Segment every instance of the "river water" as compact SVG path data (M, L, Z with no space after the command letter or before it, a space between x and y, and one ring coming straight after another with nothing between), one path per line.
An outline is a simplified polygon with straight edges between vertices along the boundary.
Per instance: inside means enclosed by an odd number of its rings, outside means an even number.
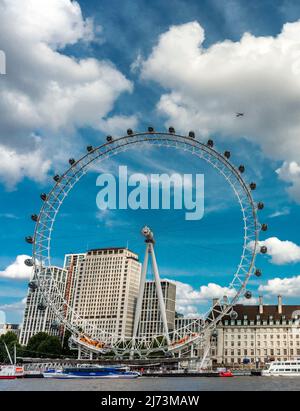
M243 376L242 377L224 378L184 377L158 377L154 378L150 377L143 377L133 380L90 380L61 380L37 379L0 380L0 391L99 391L97 392L106 391L243 391L300 391L300 377L261 377L253 376L249 377Z

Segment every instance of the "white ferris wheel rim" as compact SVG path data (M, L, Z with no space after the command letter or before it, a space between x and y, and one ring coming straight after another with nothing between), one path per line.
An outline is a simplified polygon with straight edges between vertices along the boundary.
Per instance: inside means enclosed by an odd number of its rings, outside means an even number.
M123 353L132 350L132 340L123 338L115 334L105 332L87 323L80 329L66 318L66 310L73 313L76 319L80 320L80 317L60 293L59 289L54 300L49 294L49 286L53 287L53 278L46 280L42 273L49 267L51 271L51 237L56 217L63 202L73 188L94 162L101 161L121 152L125 151L137 145L146 144L169 147L188 151L204 160L216 169L222 175L233 190L241 208L244 224L244 237L243 248L240 263L227 289L232 290L232 297L225 296L217 301L202 317L186 326L173 331L172 339L173 343L166 347L166 342L159 336L154 336L153 343L149 344L144 338L139 337L135 339L136 350L149 352L159 348L173 351L201 340L206 331L214 329L223 316L229 313L246 287L248 281L255 269L255 258L258 253L260 225L257 216L257 206L253 199L251 190L244 180L239 170L229 160L226 156L217 152L214 148L191 137L168 132L153 132L133 133L129 135L114 139L95 148L90 147L87 153L69 167L52 188L42 206L36 223L33 240L33 248L32 259L34 267L34 277L46 302L54 312L56 317L71 333L76 342L86 347L86 342L92 335L102 342L104 346L94 347L89 347L92 351L99 352L110 350ZM194 325L200 329L198 333L193 333ZM190 338L183 338L182 335L188 335ZM84 342L82 337L88 337ZM252 247L248 247L251 241Z

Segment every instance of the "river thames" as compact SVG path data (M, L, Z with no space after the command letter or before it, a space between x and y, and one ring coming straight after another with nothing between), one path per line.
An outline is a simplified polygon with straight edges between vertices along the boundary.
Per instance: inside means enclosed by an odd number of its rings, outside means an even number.
M6 380L0 381L0 391L197 391L296 391L300 390L300 377L244 377L222 378L188 377L155 378L149 377L142 377L136 380L91 380L64 380L32 379Z

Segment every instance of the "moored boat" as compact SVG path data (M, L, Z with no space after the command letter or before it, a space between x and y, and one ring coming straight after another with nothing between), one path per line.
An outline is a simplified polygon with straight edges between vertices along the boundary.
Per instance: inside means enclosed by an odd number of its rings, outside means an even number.
M0 379L14 379L18 378L23 377L24 373L24 371L23 367L19 367L14 365L3 365L1 366L0 367Z
M282 377L286 376L293 377L300 377L300 360L290 360L288 361L274 361L267 364L264 370L262 370L261 375L264 376L278 376Z
M100 366L96 365L92 366L86 365L81 366L73 367L66 367L62 369L49 369L43 373L44 378L69 379L99 379L103 378L126 379L131 379L139 377L141 374L135 371L130 371L127 367L115 366Z
M233 377L233 373L229 370L225 371L221 371L219 374L220 377Z

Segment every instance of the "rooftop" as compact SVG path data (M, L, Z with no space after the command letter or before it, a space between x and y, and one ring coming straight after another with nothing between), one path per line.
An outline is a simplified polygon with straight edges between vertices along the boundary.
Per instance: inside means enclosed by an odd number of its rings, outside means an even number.
M281 305L281 313L279 312L278 305L262 305L262 312L260 312L260 305L248 305L236 304L233 309L238 315L236 320L244 320L246 315L248 320L257 320L257 315L261 321L269 320L271 316L274 321L283 319L288 320L298 318L300 318L300 305ZM230 320L230 315L226 315L223 319L226 320Z

